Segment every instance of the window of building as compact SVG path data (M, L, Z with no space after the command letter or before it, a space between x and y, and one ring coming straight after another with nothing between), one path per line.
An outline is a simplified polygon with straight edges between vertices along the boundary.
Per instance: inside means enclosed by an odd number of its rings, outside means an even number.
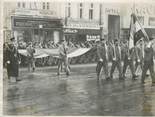
M24 9L25 7L25 3L23 1L22 6Z
M68 17L71 17L71 3L68 3Z
M30 1L30 9L32 9L32 3Z
M144 16L137 16L138 19L141 25L144 25Z
M89 11L89 19L92 20L93 18L93 3L91 3Z
M93 8L93 3L91 3L91 8Z
M49 2L47 2L47 9L51 8L49 6Z
M89 9L89 19L92 20L93 18L93 9Z
M37 9L37 5L35 1L34 4L34 9Z
M82 9L83 5L84 4L80 3L80 7L79 11L80 15L79 13L80 19L83 17L83 7Z
M155 17L149 17L149 23L148 21L149 26L155 26Z
M21 3L19 1L17 4L18 8L22 7L21 6Z
M45 2L43 2L43 9L45 9Z

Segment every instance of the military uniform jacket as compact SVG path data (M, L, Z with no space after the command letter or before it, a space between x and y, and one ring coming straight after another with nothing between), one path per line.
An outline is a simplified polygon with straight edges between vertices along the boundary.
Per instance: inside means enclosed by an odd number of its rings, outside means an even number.
M103 59L103 61L108 61L108 46L103 44L104 45L97 45L97 51L98 59Z

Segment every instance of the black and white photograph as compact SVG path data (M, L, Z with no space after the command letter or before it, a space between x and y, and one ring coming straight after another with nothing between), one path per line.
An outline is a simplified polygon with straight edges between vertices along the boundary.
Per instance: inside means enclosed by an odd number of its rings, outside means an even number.
M2 67L2 110L3 116L155 116L155 0L99 0L44 0L3 0L0 5L1 19L1 31L0 35L2 55L2 59L1 63Z

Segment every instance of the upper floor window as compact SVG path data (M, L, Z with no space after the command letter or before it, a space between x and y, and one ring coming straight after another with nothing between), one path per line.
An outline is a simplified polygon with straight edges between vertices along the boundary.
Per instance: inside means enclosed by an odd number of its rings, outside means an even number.
M23 1L22 6L24 9L25 7L25 3Z
M71 3L68 3L68 17L71 17Z
M92 20L93 18L93 9L94 11L93 7L93 3L91 3L89 11L89 19Z
M45 9L45 2L43 2L43 9Z
M22 7L21 6L21 3L19 1L17 4L18 8Z
M49 6L49 2L47 2L47 9L51 8Z
M80 20L83 16L83 5L84 4L80 3L79 8L79 12Z

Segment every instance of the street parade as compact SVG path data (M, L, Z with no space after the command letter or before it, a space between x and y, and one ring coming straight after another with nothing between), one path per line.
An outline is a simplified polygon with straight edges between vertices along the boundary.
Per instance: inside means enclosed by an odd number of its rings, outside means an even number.
M125 4L126 6L131 7L130 11L128 7L125 12L122 3L114 3L89 3L88 12L89 21L83 19L85 10L82 8L86 8L87 4L83 3L61 3L60 7L57 3L43 2L43 8L42 12L34 11L33 13L33 6L37 6L35 2L31 4L30 13L26 6L29 3L21 2L15 2L17 7L13 15L11 15L11 31L6 30L4 39L3 48L3 111L4 115L41 115L45 116L69 115L78 116L85 115L90 116L94 115L105 116L126 116L150 116L155 115L155 47L155 33L153 28L145 28L146 24L145 19L145 13L149 12L151 15L149 25L155 20L151 20L155 15L151 11L155 6L149 7L147 11L140 12L141 6L135 3L130 6L128 6L129 3ZM74 19L74 17L72 6L77 6L74 4L77 4L79 10L77 15L81 20ZM48 12L49 15L51 13L52 18L39 16L43 12ZM58 12L63 18L58 19L60 17L53 18L54 13ZM53 5L53 11L55 7L55 12L49 12L51 5ZM65 10L61 12L57 9L62 6ZM144 17L138 15L144 13ZM114 5L113 9L109 4ZM21 6L24 8L20 11ZM23 13L23 9L25 9L24 15ZM94 11L96 7L98 10ZM98 20L94 19L98 17ZM64 17L62 14L64 12Z

